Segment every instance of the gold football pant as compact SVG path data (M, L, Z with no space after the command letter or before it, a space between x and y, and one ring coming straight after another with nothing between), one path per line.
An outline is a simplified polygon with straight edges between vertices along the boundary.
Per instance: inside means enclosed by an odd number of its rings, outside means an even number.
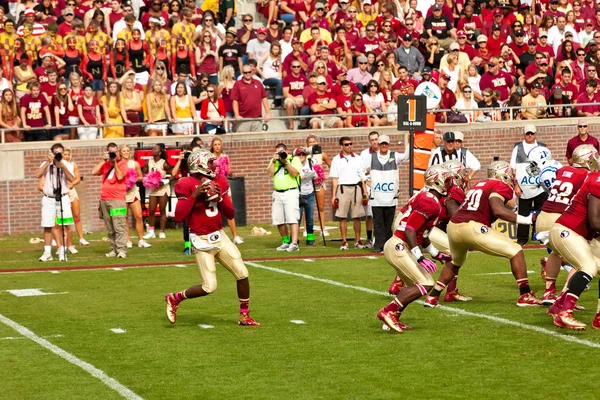
M589 241L574 231L560 224L556 223L550 230L550 247L566 261L579 271L583 271L593 277L597 274L598 268L600 265L600 244L594 239Z
M434 281L430 274L422 267L418 263L416 259L410 250L407 244L396 236L392 236L384 245L384 255L386 260L396 271L397 275L404 279L412 282L418 285L427 286L434 286Z
M439 251L443 253L450 254L449 243L448 235L442 230L435 226L431 231L428 237L431 242Z

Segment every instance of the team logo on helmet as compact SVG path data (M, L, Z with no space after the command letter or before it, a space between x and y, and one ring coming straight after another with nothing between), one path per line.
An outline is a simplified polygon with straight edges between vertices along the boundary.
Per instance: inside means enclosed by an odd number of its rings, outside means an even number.
M453 184L453 176L449 169L439 163L438 165L433 165L425 171L425 186L432 189L436 191L442 195L446 195L452 186Z
M395 250L399 252L400 252L404 251L404 247L405 248L403 244L399 243L397 245L396 243Z
M487 234L488 232L488 228L485 226L481 226L480 230L482 234Z
M560 232L560 237L563 239L567 238L570 234L570 232L565 230L564 230Z
M211 178L215 177L215 163L214 165L215 158L213 154L206 150L199 150L191 153L188 158L188 166L190 174L200 173L201 174Z

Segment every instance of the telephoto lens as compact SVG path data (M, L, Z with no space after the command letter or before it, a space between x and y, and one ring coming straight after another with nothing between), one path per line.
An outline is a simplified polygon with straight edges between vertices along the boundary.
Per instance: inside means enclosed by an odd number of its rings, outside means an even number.
M117 156L116 152L109 152L109 157L111 160L115 160L117 157Z
M284 151L280 151L278 154L279 158L282 160L286 160L288 156L288 154Z

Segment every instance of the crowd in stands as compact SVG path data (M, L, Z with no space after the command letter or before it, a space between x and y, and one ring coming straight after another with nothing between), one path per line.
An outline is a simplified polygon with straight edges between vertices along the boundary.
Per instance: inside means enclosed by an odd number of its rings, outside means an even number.
M282 108L289 117L288 128L351 127L393 125L397 95L410 95L423 80L435 83L441 91L440 109L438 122L460 122L600 115L600 105L597 100L600 29L600 11L593 0L459 0L399 0L259 1L257 14L238 14L234 0L172 0L149 0L128 2L96 0L24 0L20 3L0 2L0 46L2 58L0 77L0 128L6 129L6 141L107 137L228 132L268 129L272 108ZM242 125L227 122L250 119L263 121Z

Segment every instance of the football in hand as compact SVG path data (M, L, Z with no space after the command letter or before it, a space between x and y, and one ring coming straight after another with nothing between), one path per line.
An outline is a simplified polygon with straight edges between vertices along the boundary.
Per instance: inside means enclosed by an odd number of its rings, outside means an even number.
M202 182L202 185L207 187L206 188L205 195L206 201L214 201L218 199L220 195L218 184L218 183L212 180L208 179L207 179Z

